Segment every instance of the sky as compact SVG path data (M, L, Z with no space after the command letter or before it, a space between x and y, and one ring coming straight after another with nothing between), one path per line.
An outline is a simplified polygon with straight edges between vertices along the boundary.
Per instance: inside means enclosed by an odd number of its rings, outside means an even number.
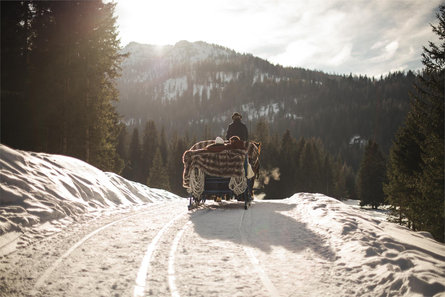
M443 0L186 0L117 0L116 10L117 22L122 47L133 41L146 44L161 45L172 45L181 40L206 42L220 45L234 50L240 53L248 53L267 60L272 63L285 66L298 67L338 74L350 74L376 76L384 75L390 72L405 70L418 70L422 68L421 59L422 47L437 39L429 24L437 24L436 13Z

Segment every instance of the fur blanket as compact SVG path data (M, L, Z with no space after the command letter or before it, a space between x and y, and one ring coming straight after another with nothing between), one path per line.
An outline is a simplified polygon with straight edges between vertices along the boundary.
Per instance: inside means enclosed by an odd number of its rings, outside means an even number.
M248 143L247 148L240 149L227 147L228 149L214 151L215 140L205 140L197 143L184 153L182 158L184 166L183 177L183 186L186 188L190 188L190 170L195 167L199 167L206 175L231 178L229 177L241 177L245 176L244 161L247 153L249 161L255 174L258 174L260 146L258 143L250 142Z

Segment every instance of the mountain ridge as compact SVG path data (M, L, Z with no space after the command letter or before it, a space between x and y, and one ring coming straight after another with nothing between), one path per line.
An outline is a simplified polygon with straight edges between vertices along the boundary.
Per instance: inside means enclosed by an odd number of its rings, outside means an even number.
M264 121L268 124L271 135L281 135L288 129L293 137L316 137L321 139L334 156L349 146L351 139L356 136L366 140L375 137L376 141L382 145L383 151L388 151L396 130L401 124L408 110L409 96L415 77L414 73L395 72L378 80L364 76L340 75L328 74L318 71L274 65L267 61L249 54L242 54L230 49L200 41L196 42L181 41L175 44L163 47L131 43L122 51L131 54L122 64L122 76L117 83L121 98L117 105L117 111L123 116L123 120L130 129L136 127L142 128L146 121L153 120L160 126L164 126L168 136L174 133L185 134L198 139L212 138L224 135L224 130L230 122L230 115L236 111L241 112L248 127L253 130L259 121Z
M241 80L246 83L246 76L250 77L249 84L262 83L268 80L278 82L294 79L300 79L304 81L303 74L306 70L298 68L285 68L280 65L274 65L267 61L249 54L242 54L221 46L200 41L195 42L179 41L174 45L158 46L131 42L124 48L123 53L129 53L129 58L122 63L123 74L119 84L124 102L128 98L124 84L134 84L134 87L140 87L144 89L143 95L148 99L164 101L178 100L186 91L193 90L191 95L195 97L198 93L200 102L210 98L212 89L224 89L227 83ZM268 104L254 114L249 114L249 119L258 118L265 115L264 108L276 111L276 108L271 108ZM249 101L241 100L244 104L238 105L244 112L248 112ZM211 74L206 77L198 73ZM243 69L242 64L248 65Z

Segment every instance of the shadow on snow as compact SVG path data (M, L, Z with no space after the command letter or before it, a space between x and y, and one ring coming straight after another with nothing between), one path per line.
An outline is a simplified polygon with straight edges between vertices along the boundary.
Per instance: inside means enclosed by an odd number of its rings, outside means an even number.
M336 257L335 253L330 247L325 239L308 228L305 224L281 212L289 211L296 207L296 204L291 204L275 202L262 202L258 203L254 203L250 209L245 212L243 203L231 203L216 205L208 205L190 215L190 219L192 222L196 233L205 239L231 241L237 244L243 244L245 241L250 246L261 250L269 254L274 246L280 246L292 252L303 252L309 249L321 257L330 261L334 261ZM242 240L241 233L245 236L246 241Z

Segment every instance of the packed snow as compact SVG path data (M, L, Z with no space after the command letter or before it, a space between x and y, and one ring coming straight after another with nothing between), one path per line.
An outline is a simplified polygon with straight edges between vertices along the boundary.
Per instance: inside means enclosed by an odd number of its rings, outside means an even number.
M0 296L7 296L445 296L445 245L434 240L425 232L414 232L385 220L385 212L376 213L358 208L357 201L342 202L321 194L299 193L282 200L255 200L246 212L242 203L231 201L216 202L208 201L198 209L187 212L187 200L163 190L149 188L140 184L128 181L117 175L103 172L79 160L64 156L20 151L1 145L1 178L0 215L1 226L0 247ZM33 234L28 243L8 252L4 250L15 237ZM45 236L51 227L53 236Z
M104 172L80 160L65 156L21 151L12 149L4 145L0 145L0 235L13 231L21 232L25 228L51 221L66 219L73 220L83 214L103 209L121 208L155 202L162 200L180 198L164 190L150 188L141 184L127 180L114 173Z
M349 280L358 285L354 295L365 295L369 292L373 292L372 296L434 296L439 293L445 297L445 245L434 240L428 232L413 232L404 227L382 220L382 214L358 210L356 204L351 206L320 194L297 194L289 199L295 203L301 221L306 223L311 230L316 229L318 236L329 238L329 247L336 256L334 262L336 273L335 281L342 287L343 273L351 276Z

